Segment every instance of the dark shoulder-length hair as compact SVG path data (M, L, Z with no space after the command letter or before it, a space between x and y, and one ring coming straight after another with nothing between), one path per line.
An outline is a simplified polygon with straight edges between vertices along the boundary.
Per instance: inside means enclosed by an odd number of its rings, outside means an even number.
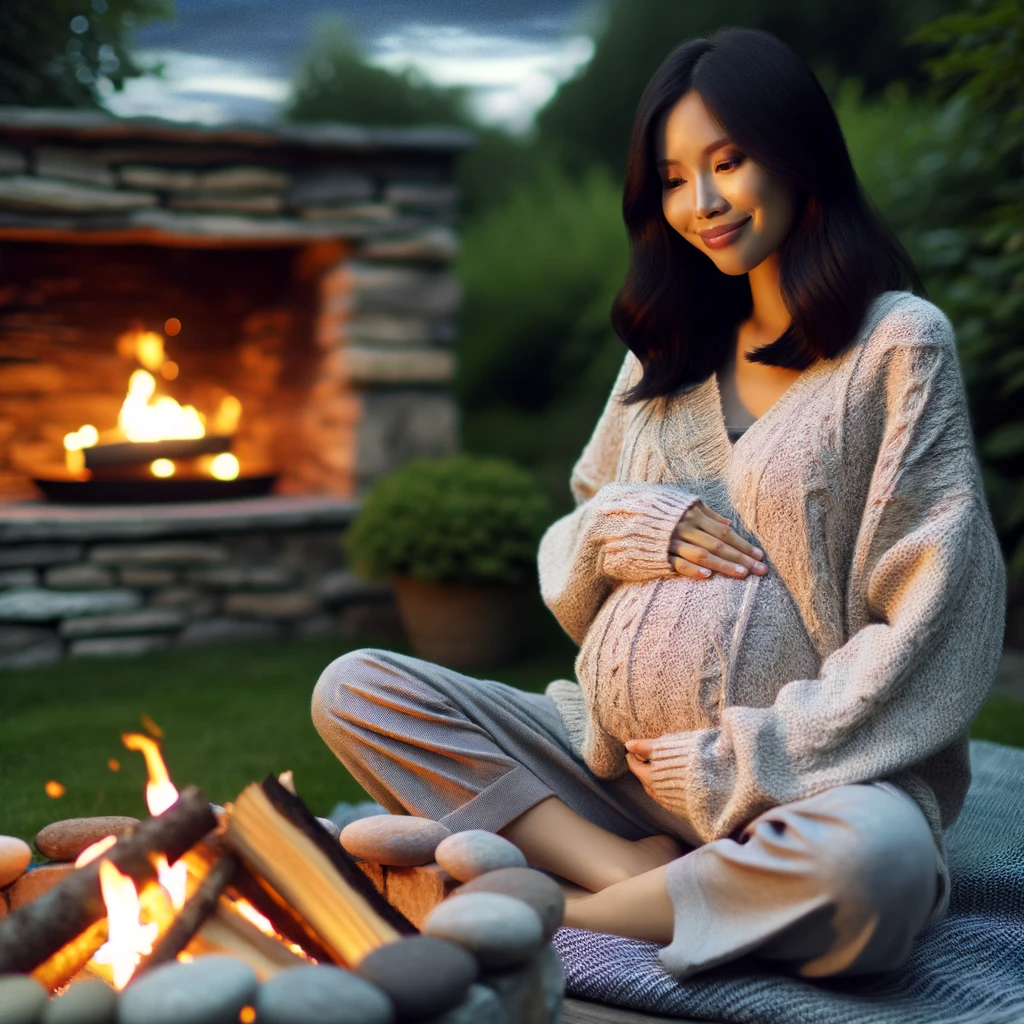
M924 290L910 257L870 202L856 177L839 123L830 102L809 65L774 34L731 26L681 45L668 56L646 87L635 117L624 183L623 213L631 244L630 265L612 306L612 325L643 365L643 377L623 398L629 403L666 395L709 376L720 367L731 349L737 327L753 310L747 275L729 276L667 224L662 207L662 182L656 166L655 145L661 117L691 89L698 94L716 122L739 148L772 175L795 187L798 200L794 225L780 249L781 292L792 320L783 335L747 356L767 365L803 369L819 358L834 358L853 340L873 299L888 289Z

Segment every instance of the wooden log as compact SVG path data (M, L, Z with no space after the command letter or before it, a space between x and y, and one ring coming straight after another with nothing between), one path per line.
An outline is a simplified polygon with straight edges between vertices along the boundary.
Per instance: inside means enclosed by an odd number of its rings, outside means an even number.
M238 866L238 859L230 854L224 854L214 865L191 898L177 914L169 929L160 937L149 955L142 958L133 975L133 980L152 968L177 957L212 913L216 910L222 893Z
M157 877L150 857L163 853L171 865L218 824L206 799L196 787L188 787L166 812L143 822L124 836L101 858L72 873L66 880L33 902L20 908L0 923L0 973L28 973L107 915L99 880L99 863L107 859L139 886Z
M268 921L276 933L289 942L299 946L307 955L321 963L330 964L332 960L330 953L281 896L268 883L253 874L243 862L236 872L227 890L228 898L246 900Z
M231 450L231 435L208 435L200 438L167 440L148 442L128 442L99 445L84 449L86 469L99 469L117 466L130 466L145 465L158 458L177 459L193 458L203 454L217 454Z

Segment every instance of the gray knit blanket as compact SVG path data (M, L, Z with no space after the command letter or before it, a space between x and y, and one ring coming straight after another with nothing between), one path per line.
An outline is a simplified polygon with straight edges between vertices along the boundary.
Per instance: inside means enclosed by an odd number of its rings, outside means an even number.
M651 1013L731 1024L1018 1024L1024 1016L1024 751L975 740L971 745L974 779L963 810L948 836L953 896L948 914L919 937L907 965L891 974L815 982L766 970L755 958L748 958L681 982L668 975L657 962L657 945L566 928L557 931L554 940L565 965L568 995Z

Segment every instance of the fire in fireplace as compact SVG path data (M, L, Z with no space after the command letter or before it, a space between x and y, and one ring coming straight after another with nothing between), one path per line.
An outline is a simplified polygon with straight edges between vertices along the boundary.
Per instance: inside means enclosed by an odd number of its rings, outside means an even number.
M3 109L0 119L0 502L48 495L66 500L130 500L139 493L184 499L261 493L350 497L378 476L412 456L449 454L457 446L455 406L447 390L454 373L453 337L460 290L445 266L456 253L454 159L472 140L465 132L443 129L357 129L347 126L201 128L148 119L120 120L103 114Z

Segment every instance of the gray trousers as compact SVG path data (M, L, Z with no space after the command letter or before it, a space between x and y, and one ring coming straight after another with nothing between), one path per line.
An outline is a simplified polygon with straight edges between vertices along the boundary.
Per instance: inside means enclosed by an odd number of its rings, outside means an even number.
M864 973L898 968L933 910L937 896L937 852L927 822L914 800L890 783L843 786L769 811L752 820L740 835L700 845L668 866L666 879L675 914L674 937L660 955L666 970L681 978L751 952L806 976ZM689 846L690 825L650 799L632 773L611 781L597 778L573 751L558 712L549 698L488 680L478 680L420 660L381 650L360 650L337 659L322 674L313 693L312 716L318 732L363 788L392 813L409 813L441 821L454 831L475 828L496 832L552 794L593 823L628 840L666 833Z

